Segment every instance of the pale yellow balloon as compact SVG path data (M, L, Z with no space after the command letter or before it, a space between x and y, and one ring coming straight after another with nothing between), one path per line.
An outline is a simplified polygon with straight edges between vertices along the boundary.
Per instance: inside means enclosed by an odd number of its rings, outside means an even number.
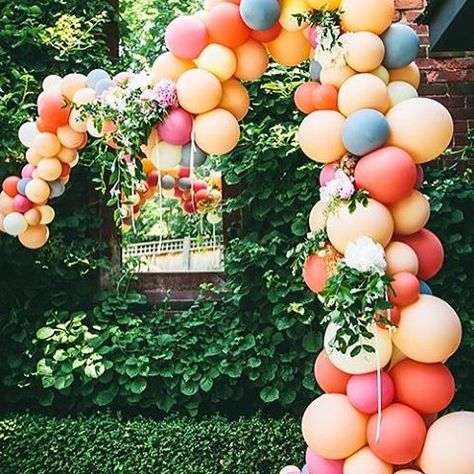
M341 26L345 31L350 32L368 31L380 35L390 27L395 11L394 0L342 0L340 10L342 11L341 18Z
M395 227L395 234L400 235L410 235L415 233L422 229L427 223L430 217L430 205L428 200L422 193L415 189L408 197L402 200L388 206L393 218Z
M373 199L369 199L367 206L358 203L353 213L350 213L348 204L341 205L338 209L329 215L327 222L327 231L330 242L339 252L344 254L347 246L350 242L356 242L359 237L366 236L386 247L392 239L394 228L393 219L389 210L384 205Z
M235 73L235 77L241 80L250 81L257 80L264 74L267 69L269 61L268 53L265 47L260 43L251 39L242 45L234 49L234 52L237 59L237 65Z
M416 89L419 87L421 78L419 69L416 63L412 62L407 66L403 68L397 69L393 69L389 70L390 80L391 82L398 81L402 81L407 82L414 86Z
M62 165L60 161L56 158L43 158L38 164L37 169L38 177L46 181L54 181L59 178L62 172Z
M307 2L312 8L317 10L321 10L324 8L331 11L338 9L341 3L341 0L307 0Z
M209 44L204 49L196 60L196 63L199 68L206 70L214 74L222 82L231 78L235 73L237 65L237 60L235 55L231 49L219 44Z
M54 219L55 215L55 211L54 210L51 206L47 205L42 205L37 208L41 215L40 225L41 224L47 224L51 223Z
M395 81L388 84L388 92L390 104L390 108L406 100L411 99L418 97L418 93L415 87L407 82L401 81Z
M386 272L387 275L392 276L398 273L407 272L416 276L419 269L419 261L416 253L410 246L402 242L392 241L385 249L385 257L387 265Z
M375 75L366 73L358 74L351 77L344 82L339 91L338 100L338 109L347 117L354 112L358 110L368 108L377 110L385 114L389 107L389 101L387 87L383 81Z
M342 140L342 130L345 120L344 116L336 111L321 110L313 112L306 117L301 124L299 130L298 137L301 148L306 155L313 160L322 163L329 163L339 160L346 152Z
M421 468L425 474L472 474L474 467L474 451L473 447L474 433L474 412L458 412L448 414L434 422L429 429L427 435L423 450L419 460Z
M320 75L320 80L321 84L325 84L334 86L338 89L351 77L357 73L353 69L346 65L341 67L326 67L322 68Z
M289 31L297 31L305 29L307 25L304 21L298 24L297 18L293 15L304 14L311 10L311 8L305 0L280 0L280 4L281 10L279 21L282 27Z
M368 32L359 32L352 34L346 42L346 52L345 56L347 64L353 69L358 72L369 72L379 67L384 59L385 51L384 43L382 41L376 34Z
M307 408L302 419L302 431L304 439L312 451L327 459L344 459L356 452L367 443L366 431L368 420L368 416L361 413L352 406L346 395L338 394L325 394L312 402Z
M382 80L387 86L390 82L390 78L389 71L382 65L370 72L372 74L376 76Z
M164 169L173 168L178 165L181 160L182 150L182 146L173 145L163 141L157 144L152 151L151 156L151 160L154 166L158 169Z
M294 32L282 29L278 37L267 45L270 54L277 63L287 66L295 66L308 59L311 47L309 41L305 36L303 31L296 31Z
M310 213L309 220L309 225L311 232L316 232L325 228L327 218L325 214L325 211L328 205L322 201L318 201L313 207Z
M447 109L441 104L431 99L425 98L414 98L399 103L388 112L386 117L390 128L390 135L387 144L402 148L410 154L416 163L426 163L440 156L450 144L454 130L453 120Z
M345 460L343 470L344 474L393 474L393 465L386 463L380 459L373 453L369 447L365 447L360 450Z
M408 306L401 308L401 319L397 329L392 336L394 342L407 357L422 363L435 363L447 360L459 347L462 335L462 327L458 316L451 306L441 299L430 295L421 295L416 302Z
M155 83L162 79L169 79L176 82L183 73L191 69L195 68L195 64L192 61L181 59L175 56L171 52L167 52L160 55L153 64L151 75L152 79Z

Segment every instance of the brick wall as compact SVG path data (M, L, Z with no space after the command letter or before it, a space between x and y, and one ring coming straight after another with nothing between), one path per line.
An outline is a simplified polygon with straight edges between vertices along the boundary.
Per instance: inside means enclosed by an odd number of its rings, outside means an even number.
M415 28L420 37L422 46L417 62L422 74L422 84L420 88L420 95L432 97L442 103L450 110L455 122L455 129L454 146L458 147L467 144L467 131L474 129L474 53L463 53L444 54L429 53L429 36L428 27L424 25L418 25L414 23L417 17L422 14L426 4L426 0L395 0L397 10L395 20L406 22Z

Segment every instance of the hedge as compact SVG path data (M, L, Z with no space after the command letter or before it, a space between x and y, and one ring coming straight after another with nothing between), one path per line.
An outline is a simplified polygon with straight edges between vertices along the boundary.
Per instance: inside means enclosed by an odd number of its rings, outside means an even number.
M60 418L26 414L2 418L0 422L0 473L5 474L158 474L276 474L281 467L289 463L301 463L303 459L303 443L298 420L288 417L281 419L267 419L258 416L234 421L218 417L212 417L199 421L183 418L167 418L161 421L137 417L132 420L126 420L106 414L101 415Z

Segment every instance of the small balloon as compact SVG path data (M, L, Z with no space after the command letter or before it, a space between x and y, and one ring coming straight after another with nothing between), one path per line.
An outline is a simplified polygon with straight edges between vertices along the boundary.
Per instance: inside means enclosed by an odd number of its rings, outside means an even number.
M182 155L180 165L187 167L191 167L191 158L192 156L193 166L198 167L204 164L207 159L207 154L202 151L196 144L191 143L187 143L182 149Z

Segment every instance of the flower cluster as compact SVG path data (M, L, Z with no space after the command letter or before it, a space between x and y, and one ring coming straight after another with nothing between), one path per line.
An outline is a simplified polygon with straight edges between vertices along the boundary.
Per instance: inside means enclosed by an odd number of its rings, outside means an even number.
M385 258L384 248L380 244L375 242L370 237L364 236L360 236L356 242L350 242L346 249L344 257L344 263L349 267L357 270L363 273L376 273L383 275L385 272L387 265Z
M353 183L353 179L346 175L341 169L337 169L335 173L335 177L324 186L320 188L320 196L322 201L327 204L331 203L336 199L348 200L352 198L352 197L355 192L355 187Z

